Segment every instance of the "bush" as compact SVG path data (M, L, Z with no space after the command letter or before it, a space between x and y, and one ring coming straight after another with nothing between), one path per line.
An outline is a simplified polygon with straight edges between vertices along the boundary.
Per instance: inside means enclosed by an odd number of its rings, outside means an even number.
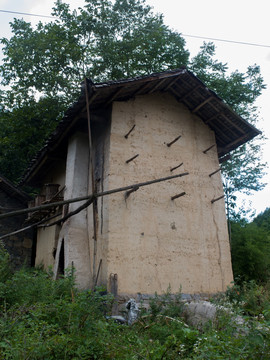
M232 321L231 316L222 314L214 324L210 323L201 331L186 325L181 317L182 311L181 293L172 296L169 289L165 295L153 297L149 310L141 314L140 318L132 326L120 325L112 320L106 320L106 316L110 311L113 299L110 295L104 295L103 289L80 291L74 287L74 277L69 275L54 281L51 274L39 269L23 269L12 274L9 270L7 256L2 254L3 262L0 267L7 270L2 272L0 306L0 359L10 360L70 359L124 359L128 360L143 359L149 360L176 359L269 359L270 348L269 289L253 282L231 287L219 302L227 306L229 302L232 308L245 315L245 324L241 326Z
M0 241L0 284L6 281L11 275L11 270L9 254L8 253L4 248L3 244Z

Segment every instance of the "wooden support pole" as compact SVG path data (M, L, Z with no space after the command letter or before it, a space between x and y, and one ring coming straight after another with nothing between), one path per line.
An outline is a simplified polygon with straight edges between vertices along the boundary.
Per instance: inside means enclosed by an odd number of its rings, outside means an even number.
M100 259L98 268L97 275L95 281L95 288L97 285L98 279L101 267L102 263L102 259Z
M187 194L184 192L181 193L176 195L172 197L171 196L171 200L174 200Z
M118 313L118 275L116 274L111 273L110 276L110 292L113 294L114 298L112 309L112 311L111 309L113 315Z
M73 216L80 212L86 208L94 202L95 198L93 195L89 200L88 200L82 205L75 210L71 212L70 212L66 215L60 219L54 222L47 225L44 225L44 227L50 227L54 225L56 225L62 223L72 216Z
M209 173L209 177L210 177L219 172L220 170L221 172L221 168L218 169L210 174Z
M87 200L93 201L93 198L96 198L109 195L120 192L123 192L131 189L135 187L135 186L139 187L148 186L157 183L189 175L190 173L186 172L180 174L168 176L169 177L160 178L139 183L126 186L105 191L98 193L85 196L61 201L48 204L41 205L36 207L18 210L9 212L4 214L0 214L0 220L6 218L20 215L28 213L51 208L71 203Z
M0 220L6 218L20 215L38 211L49 209L60 206L85 200L86 200L93 196L91 195L92 196L87 195L87 196L76 198L66 200L55 202L50 203L37 206L24 209L17 210L8 212L3 214L0 214Z
M93 195L96 192L95 173L93 156L92 139L91 125L90 112L90 108L87 81L85 77L85 92L87 112L88 129L89 151L89 167L91 178L91 190ZM97 241L98 235L97 237L98 217L98 212L96 198L93 198L91 202L91 199L86 202L86 205L89 201L89 206L92 202L93 204L93 238L94 242L93 251L93 284L95 283L96 273L96 263L97 245ZM69 213L66 217L66 218L69 217ZM89 188L88 191L89 193Z
M179 165L172 168L169 170L172 172L177 169L183 165L183 162L179 164Z
M129 131L124 137L127 139L128 139L128 137L130 134L134 129L136 125L134 124L133 126Z
M5 212L6 211L13 211L17 209L15 208L4 207L0 206L0 214Z
M127 199L131 193L137 191L139 188L139 186L135 186L130 190L128 190L125 194L125 199Z
M56 217L61 216L62 213L60 212L56 214L55 214L52 216L44 218L36 223L32 224L28 226L17 230L10 233L4 235L0 237L0 241L10 236L15 235L22 232L29 230L40 225L41 224L45 223L50 220Z
M167 143L168 148L169 147L175 143L175 142L181 138L181 135L179 135L179 136L174 139L174 140L169 143Z
M126 161L127 164L135 159L140 155L138 154L136 154L136 155Z
M205 154L216 145L214 144L210 146L210 147L203 151L204 155Z
M211 203L213 203L225 197L225 195L219 197L215 199L213 199L212 198Z

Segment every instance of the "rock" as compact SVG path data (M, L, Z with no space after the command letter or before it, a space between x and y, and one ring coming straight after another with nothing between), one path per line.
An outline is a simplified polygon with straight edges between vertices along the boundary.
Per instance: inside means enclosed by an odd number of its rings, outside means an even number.
M107 321L108 320L112 320L116 322L122 324L124 324L128 321L125 318L119 315L114 315L116 316L106 316Z
M208 322L214 322L217 318L217 313L223 312L225 316L229 316L231 319L231 323L235 325L236 333L247 333L247 330L245 326L245 320L241 316L233 314L231 310L222 306L216 305L207 301L195 301L184 304L184 314L185 320L187 324L195 327L198 329L202 330L203 326Z
M138 306L136 302L132 297L127 303L126 306L127 311L128 309L128 325L132 325L137 319L139 315L139 310Z
M188 324L197 328L200 328L208 322L214 320L216 316L217 310L216 306L213 304L207 301L197 301L195 302L185 303L184 306L184 313L185 319Z

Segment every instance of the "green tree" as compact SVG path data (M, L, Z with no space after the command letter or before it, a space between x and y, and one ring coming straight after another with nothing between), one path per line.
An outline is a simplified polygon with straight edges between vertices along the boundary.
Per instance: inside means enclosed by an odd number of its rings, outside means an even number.
M239 278L246 281L254 280L258 282L267 282L270 277L270 213L268 208L263 213L258 215L250 224L243 220L232 223L232 237L231 242L232 264L235 279Z
M43 145L44 141L55 127L60 113L64 110L63 105L58 97L53 98L43 97L37 101L33 98L28 99L28 101L24 101L22 105L14 108L13 110L3 110L0 114L0 127L1 131L0 144L0 165L1 173L6 175L10 179L16 181L19 175L23 173L27 167L30 160L34 157L36 153Z
M175 68L187 63L189 54L184 47L185 41L178 33L171 30L164 24L162 16L153 14L150 7L146 5L144 0L117 0L113 3L108 0L86 0L84 9L79 9L79 14L70 11L69 5L57 1L52 13L55 17L55 21L45 24L39 23L35 30L27 21L15 19L11 26L13 36L9 39L1 39L4 46L4 60L0 70L3 80L3 84L11 86L12 92L25 97L37 92L47 96L61 95L69 102L75 99L78 94L78 86L85 76L90 77L93 81L112 80L160 71L170 68Z
M260 71L260 67L256 65L248 67L246 74L238 72L237 70L232 73L228 74L227 69L227 65L220 62L215 59L215 46L211 43L204 43L199 53L190 61L190 66L200 79L204 82L213 90L230 106L241 116L254 125L256 125L258 118L257 108L254 104L256 99L261 95L262 91L265 87ZM248 195L253 191L259 191L266 185L261 181L265 173L266 163L261 162L261 146L264 136L262 135L239 147L230 154L232 158L222 164L222 173L224 180L225 191L227 198L227 210L232 218L238 218L239 214L236 213L236 203L237 193L241 192Z
M46 24L39 23L35 28L23 20L15 19L11 24L12 35L10 39L2 39L4 57L0 70L1 82L7 89L1 92L0 118L2 133L0 140L0 168L5 175L13 180L17 180L33 154L43 143L48 134L54 129L64 110L77 98L81 82L85 76L95 81L111 80L148 74L187 65L195 74L231 106L242 115L250 120L256 120L256 111L254 102L264 87L258 66L249 67L245 74L237 72L228 75L227 65L215 60L215 48L213 44L204 44L198 55L191 60L182 35L165 25L162 15L153 13L150 7L142 0L86 0L84 7L75 12L71 12L67 4L57 1L53 9L55 20ZM255 141L236 150L232 159L223 166L223 172L229 180L232 197L236 190L256 190L262 187L261 180L264 165L260 160L259 155L260 145ZM36 129L28 130L23 134L21 123L32 127L33 119L39 124ZM46 110L44 119L43 108L44 101L54 111ZM27 144L31 144L30 150L23 147ZM21 141L21 135L26 140L24 145ZM28 118L27 113L32 113Z
M268 232L270 235L270 208L267 208L264 212L260 213L253 221L258 226L261 228L262 228Z

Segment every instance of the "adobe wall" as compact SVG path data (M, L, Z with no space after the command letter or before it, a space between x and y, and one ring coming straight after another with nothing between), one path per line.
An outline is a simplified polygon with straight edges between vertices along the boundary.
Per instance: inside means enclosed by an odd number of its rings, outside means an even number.
M88 228L91 263L92 278L91 287L96 285L99 286L107 286L107 281L109 276L107 267L108 255L109 222L108 220L111 215L109 212L109 196L97 198L97 207L96 222L97 228L96 235L96 242L93 235L93 206L89 206L87 210ZM93 140L92 144L93 152L93 160L95 169L96 189L97 192L102 192L110 188L109 181L110 165L109 161L110 149L110 122L105 120L101 131L96 133L93 130L92 134ZM92 188L91 179L89 179L89 193Z
M146 294L161 293L171 286L172 292L177 292L181 285L183 293L213 293L224 290L233 281L224 199L211 204L211 200L224 195L220 173L215 174L210 179L209 174L219 168L216 146L206 153L202 152L215 143L214 133L200 120L168 94L154 94L146 96L139 96L127 102L117 102L113 103L110 146L110 165L107 169L108 185L110 189L184 172L189 172L188 176L141 188L132 194L125 200L124 193L118 193L107 197L108 205L103 221L107 221L108 249L106 274L108 280L111 273L118 275L118 294L141 292ZM185 191L186 195L172 201L171 197ZM181 134L180 139L171 146L166 145ZM127 139L123 136L134 126L137 125ZM127 164L126 160L137 154L137 158ZM173 172L169 170L183 162L182 166Z
M44 266L45 270L49 267L53 267L55 263L55 258L58 240L59 234L59 226L54 226L50 227L39 227L37 230L36 251L35 258L35 266ZM43 181L43 184L51 183L52 184L58 184L62 187L65 186L65 173L66 165L64 160L58 162L58 166L49 171ZM52 219L51 222L55 221L57 219Z

